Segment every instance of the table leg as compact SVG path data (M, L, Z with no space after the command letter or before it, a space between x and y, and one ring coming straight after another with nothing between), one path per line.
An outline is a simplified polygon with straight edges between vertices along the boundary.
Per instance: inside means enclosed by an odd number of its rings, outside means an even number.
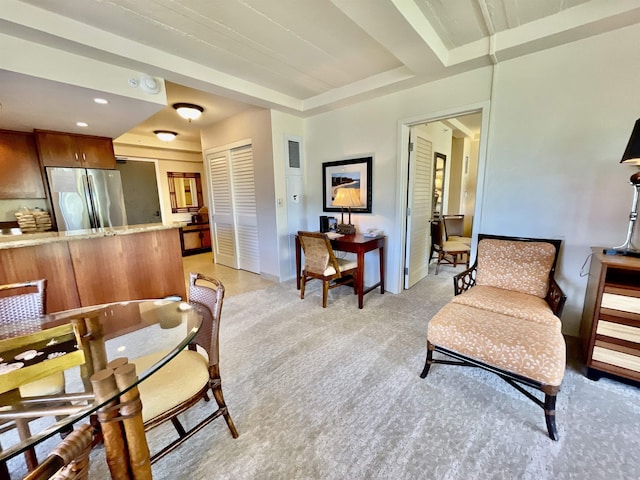
M358 268L356 281L358 293L358 308L363 309L364 284L365 268L365 253L361 248L357 253L357 264Z
M296 287L299 291L301 287L301 247L299 239L297 235L295 237L295 244L296 266Z
M380 293L383 294L385 293L385 259L384 246L380 246L379 249L379 259L380 263L379 267L380 271Z
M111 475L112 479L119 479L128 480L132 478L129 469L129 458L122 423L116 419L118 412L115 407L118 401L115 400L110 402L100 409L97 414L101 427L106 459ZM101 402L112 397L118 389L113 370L109 369L105 369L97 372L91 376L91 382L97 401Z
M137 386L134 386L120 396L120 413L125 432L129 455L131 472L134 480L152 480L152 475L150 453L146 438L144 426L142 418L142 406L139 393ZM118 387L121 391L132 385L137 381L137 377L134 364L128 364L118 368L114 372L115 377Z

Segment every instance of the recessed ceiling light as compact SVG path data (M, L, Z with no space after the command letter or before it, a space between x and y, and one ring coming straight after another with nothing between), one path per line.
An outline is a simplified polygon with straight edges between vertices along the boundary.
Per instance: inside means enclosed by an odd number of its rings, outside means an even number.
M84 122L78 122L75 124L79 127L88 127L88 123Z
M109 103L108 100L107 100L103 98L94 98L94 102L100 104L107 104Z

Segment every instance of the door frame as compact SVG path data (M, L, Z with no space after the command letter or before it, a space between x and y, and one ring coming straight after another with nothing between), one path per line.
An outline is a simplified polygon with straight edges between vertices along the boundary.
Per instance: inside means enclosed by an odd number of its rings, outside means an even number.
M410 128L415 125L448 119L473 113L481 113L482 120L478 151L478 172L472 236L473 240L471 254L475 255L477 232L481 231L482 221L482 207L484 196L486 161L490 120L490 101L486 101L433 113L420 115L398 120L398 136L397 155L399 160L396 190L396 224L394 230L399 241L395 260L398 270L396 291L400 292L404 290L404 271L406 259L406 238L409 153L408 149Z
M160 176L159 159L140 157L136 157L120 155L116 155L116 160L119 159L130 161L150 162L154 163L155 172L156 176L156 186L158 193L161 220L162 224L166 222L166 213L163 200L162 192L162 188Z

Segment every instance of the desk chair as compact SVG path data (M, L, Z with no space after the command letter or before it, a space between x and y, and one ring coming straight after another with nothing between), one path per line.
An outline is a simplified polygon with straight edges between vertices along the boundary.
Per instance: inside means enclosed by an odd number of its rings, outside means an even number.
M355 279L358 274L358 261L336 258L329 239L324 233L299 231L298 238L304 253L305 263L301 275L300 297L304 299L306 281L314 278L323 281L323 308L327 307L328 290L341 285L353 285L355 295L357 291Z
M18 336L33 333L40 331L40 321L32 321L45 314L46 296L46 279L41 279L11 284L0 285L0 294L5 296L0 297L0 326L11 325L11 330L16 332ZM65 393L65 381L63 372L59 372L42 379L24 385L19 388L19 393L22 398ZM21 419L0 425L0 432L5 432L13 428L17 428L20 440L24 440L31 435L27 419ZM25 451L25 459L28 469L32 470L38 464L34 449ZM12 295L5 295L8 291Z
M163 457L205 426L219 416L223 416L233 438L238 438L238 433L229 413L223 395L219 367L219 327L225 287L219 280L196 273L190 273L189 301L200 306L203 317L202 327L188 349L184 350L154 374L138 385L141 400L143 405L142 414L146 432L170 420L178 433L179 438L173 441L151 456L152 463ZM203 399L208 403L210 390L217 404L217 409L187 432L177 417ZM137 371L142 372L152 365L165 353L161 352L133 360ZM197 351L197 346L204 350L206 357ZM205 282L207 285L195 284Z

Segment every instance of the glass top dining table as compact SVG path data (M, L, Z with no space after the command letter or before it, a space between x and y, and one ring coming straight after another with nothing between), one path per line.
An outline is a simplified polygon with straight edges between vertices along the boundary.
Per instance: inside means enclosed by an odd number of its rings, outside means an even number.
M30 436L21 440L14 429L0 435L0 462L4 462L31 448L58 433L69 430L73 424L86 418L157 371L190 343L201 328L204 311L202 306L172 299L120 302L59 312L14 324L0 326L0 427L16 420L51 417L51 421L41 428L36 426ZM98 401L93 395L90 377L96 372L108 368L109 364L124 359L130 360L159 352L164 353L157 362L145 370L137 373L137 382ZM39 397L20 396L20 388L61 372L64 376L64 393Z

